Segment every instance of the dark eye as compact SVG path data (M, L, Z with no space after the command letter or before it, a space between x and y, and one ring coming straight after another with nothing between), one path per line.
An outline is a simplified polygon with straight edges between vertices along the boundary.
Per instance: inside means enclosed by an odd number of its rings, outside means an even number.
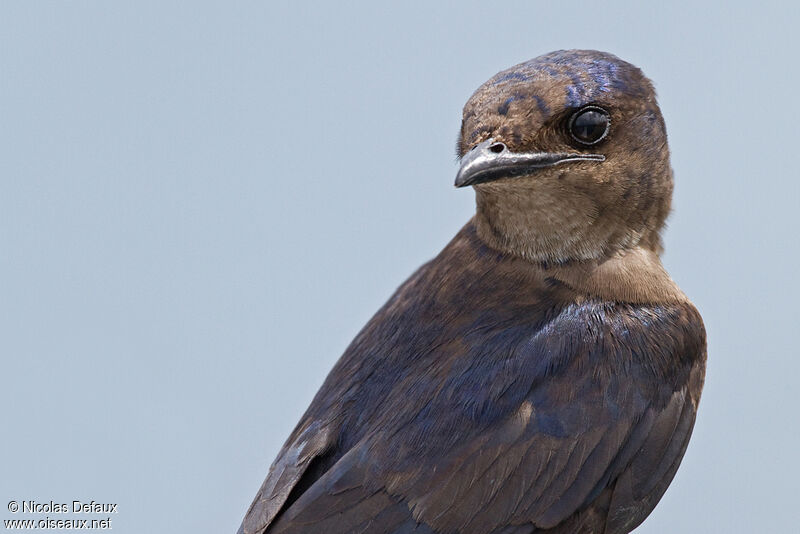
M605 138L609 130L610 122L610 118L607 112L603 109L598 107L591 106L585 107L578 111L570 117L569 128L570 133L575 140L582 144L589 145L593 145Z

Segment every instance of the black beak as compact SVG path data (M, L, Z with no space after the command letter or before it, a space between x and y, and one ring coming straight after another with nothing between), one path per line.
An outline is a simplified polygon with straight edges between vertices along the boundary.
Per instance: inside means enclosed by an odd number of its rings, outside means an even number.
M505 144L490 139L477 145L462 158L461 164L455 180L455 187L461 187L483 183L514 176L528 175L539 169L554 166L563 163L577 161L605 161L605 156L597 154L531 152L517 153L509 151Z

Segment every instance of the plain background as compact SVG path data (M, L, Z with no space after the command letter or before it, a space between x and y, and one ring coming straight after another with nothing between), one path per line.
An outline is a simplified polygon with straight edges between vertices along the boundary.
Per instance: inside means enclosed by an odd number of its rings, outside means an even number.
M704 315L710 344L707 382L694 436L680 470L664 499L636 534L797 532L799 463L797 309L798 181L798 4L746 3L485 2L310 5L296 2L3 2L0 6L0 349L2 356L0 467L0 517L8 520L7 500L117 502L114 532L234 532L277 452L335 361L365 322L415 268L438 252L474 211L473 192L452 188L461 106L480 84L501 69L558 48L594 48L611 52L640 66L655 82L670 136L676 188L663 262Z

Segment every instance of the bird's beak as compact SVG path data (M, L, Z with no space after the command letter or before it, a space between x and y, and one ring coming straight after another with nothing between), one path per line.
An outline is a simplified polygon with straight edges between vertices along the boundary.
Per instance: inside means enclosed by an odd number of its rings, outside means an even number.
M516 153L509 150L505 144L489 139L477 145L462 158L461 164L455 180L455 187L461 187L488 182L508 177L527 175L532 173L541 168L549 167L568 162L589 160L594 161L605 161L605 156L598 154L527 152Z

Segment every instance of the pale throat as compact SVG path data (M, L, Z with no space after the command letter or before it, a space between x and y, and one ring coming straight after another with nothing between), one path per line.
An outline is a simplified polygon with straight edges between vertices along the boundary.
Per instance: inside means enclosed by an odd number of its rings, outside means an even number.
M487 184L475 187L477 208L475 220L477 234L481 240L494 249L535 262L560 263L601 259L616 251L636 247L643 234L623 226L618 219L607 217L590 196L576 191L566 190L556 185L552 186L537 184L535 190L527 183L512 184Z
M529 191L521 191L517 194L509 188L477 188L477 213L474 220L478 237L491 248L532 262L531 268L565 284L581 294L622 302L645 303L686 302L686 298L664 269L659 258L660 250L659 226L638 232L629 229L613 216L604 216L589 198L577 195L565 202L564 191L549 190L537 185L538 196L531 196Z

